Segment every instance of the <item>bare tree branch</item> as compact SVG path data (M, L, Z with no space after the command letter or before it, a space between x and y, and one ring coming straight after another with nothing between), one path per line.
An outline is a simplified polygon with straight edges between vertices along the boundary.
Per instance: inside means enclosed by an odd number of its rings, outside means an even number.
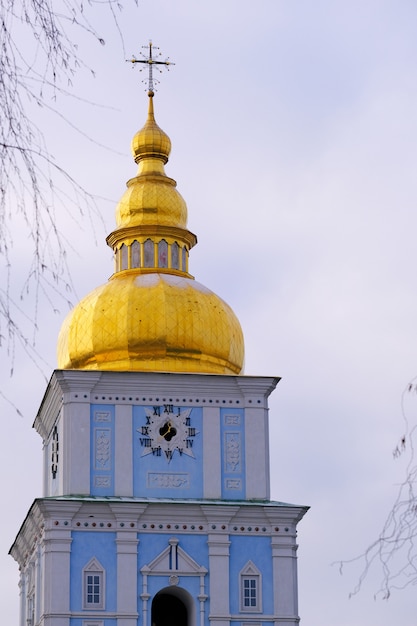
M68 243L60 230L54 208L64 209L77 221L87 214L97 213L94 197L78 183L50 153L41 129L37 127L30 114L34 107L42 107L62 117L58 105L52 107L50 102L66 96L77 97L71 90L74 76L80 70L95 74L78 55L77 37L86 34L103 46L105 41L88 16L97 17L96 23L100 23L98 17L103 10L110 12L123 46L117 15L123 4L114 0L90 1L86 4L80 0L0 0L0 109L2 113L0 125L0 256L4 265L0 282L0 346L7 350L12 372L17 341L29 354L37 327L37 311L40 297L47 300L56 309L58 299L67 304L72 286L68 268L66 250ZM29 318L32 329L32 338L24 337L17 321L21 311L11 296L13 265L11 260L12 226L17 216L24 225L25 232L22 236L31 242L27 247L31 260L28 264L29 270L21 290L22 298L30 291L35 297L35 309ZM73 127L77 126L70 120L66 120Z
M371 568L379 568L381 576L381 583L374 596L380 596L384 599L389 599L394 590L400 590L417 582L417 462L415 456L415 439L417 431L417 422L410 422L407 415L406 402L412 395L417 395L417 378L409 382L402 395L401 405L405 428L404 432L393 451L394 460L407 455L407 462L404 480L399 486L397 496L383 525L379 536L363 553L352 559L337 562L341 574L346 566L355 562L361 564L362 569L357 582L350 595L355 595L360 591L369 573Z

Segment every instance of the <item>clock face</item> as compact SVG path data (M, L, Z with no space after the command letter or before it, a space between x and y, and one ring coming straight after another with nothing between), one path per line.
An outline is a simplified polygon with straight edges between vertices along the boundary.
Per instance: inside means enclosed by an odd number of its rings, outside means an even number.
M150 407L144 407L145 417L145 422L141 427L137 429L140 435L139 439L142 451L140 456L145 456L151 454L156 457L161 457L166 459L169 464L174 454L195 458L193 450L194 438L198 433L191 423L191 417L192 409L178 407L171 404L164 404Z

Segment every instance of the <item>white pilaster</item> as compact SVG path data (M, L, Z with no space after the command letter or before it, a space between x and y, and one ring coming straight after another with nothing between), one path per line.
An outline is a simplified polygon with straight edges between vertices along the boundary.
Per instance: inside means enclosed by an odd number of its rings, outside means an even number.
M35 569L35 623L39 622L42 611L42 605L43 601L42 594L42 551L39 545L36 552Z
M270 498L269 487L269 451L268 428L268 410L264 408L245 407L245 455L246 477L246 499L262 499L266 500Z
M45 532L45 541L44 539L45 553L44 592L44 613L45 617L44 622L45 626L69 626L70 595L70 566L71 534L71 530L54 529L50 529Z
M19 619L20 626L25 626L26 622L26 576L24 571L21 570L19 580L19 590L20 598L19 596L20 606L20 621Z
M133 497L133 453L132 430L132 409L131 405L116 405L115 416L115 496Z
M295 538L290 535L280 537L273 537L271 541L273 566L274 609L274 614L281 618L274 623L280 626L293 626L299 623L298 612L297 579L297 561L296 556L297 546L295 543ZM288 619L283 621L283 617Z
M210 622L215 622L216 626L230 626L230 620L229 576L229 550L230 542L227 535L222 535L208 534L209 561L210 581L209 597L210 599L210 613L209 618Z
M138 541L136 532L125 532L117 532L116 544L117 548L117 610L118 618L117 622L118 626L136 626L138 617L137 576L137 561Z
M204 489L203 497L209 499L221 498L221 472L220 443L220 409L213 407L205 407L203 411L203 481Z
M62 455L63 467L62 466L63 494L77 494L88 495L90 492L90 406L89 402L73 402L64 406L63 417L63 440L63 446L59 447Z

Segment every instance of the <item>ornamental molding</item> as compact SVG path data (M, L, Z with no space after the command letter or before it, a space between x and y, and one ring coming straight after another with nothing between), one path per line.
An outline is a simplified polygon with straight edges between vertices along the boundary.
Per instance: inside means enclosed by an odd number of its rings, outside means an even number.
M207 569L199 564L185 551L181 548L177 537L171 537L168 542L168 546L148 564L141 568L141 573L148 575L146 576L159 575L169 576L171 578L174 576L199 576L207 574Z

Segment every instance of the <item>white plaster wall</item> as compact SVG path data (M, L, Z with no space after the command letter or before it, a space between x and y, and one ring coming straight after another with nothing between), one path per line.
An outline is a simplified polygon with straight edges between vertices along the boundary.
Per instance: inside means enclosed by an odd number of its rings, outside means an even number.
M251 408L247 407L245 410L245 455L246 477L246 495L247 499L269 499L269 451L267 433L267 409L261 408Z
M63 441L60 445L60 452L62 456L60 460L63 482L63 494L71 494L88 495L90 492L90 404L86 402L73 402L64 406L63 421Z

